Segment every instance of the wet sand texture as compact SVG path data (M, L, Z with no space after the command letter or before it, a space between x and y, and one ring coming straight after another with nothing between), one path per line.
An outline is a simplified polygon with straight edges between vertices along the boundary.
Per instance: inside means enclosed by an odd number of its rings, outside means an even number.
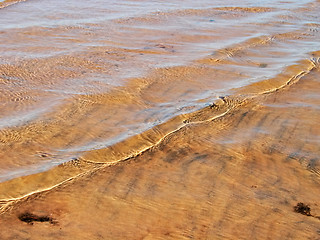
M3 40L0 44L0 216L0 239L265 239L320 239L320 129L319 125L320 113L320 56L318 40L320 36L319 1L309 1L293 4L273 2L268 6L249 7L242 3L229 3L231 7L219 6L198 8L197 4L186 0L187 9L164 4L155 12L131 0L128 6L118 3L121 10L92 2L91 9L96 9L96 17L90 21L86 18L88 11L82 4L76 5L79 15L75 16L66 3L59 2L66 10L57 10L54 16L50 14L50 4L45 1L27 1L0 9L0 36ZM25 9L32 10L35 5L49 8L47 15L40 11L37 18ZM133 16L105 17L122 11L130 15L130 8L142 11ZM17 12L17 21L24 16L30 16L22 27L9 20ZM32 18L44 21L36 25Z
M48 191L30 196L16 202L10 206L11 210L1 216L1 232L4 239L39 239L43 238L82 239L208 239L316 239L319 235L320 219L319 196L319 166L312 153L318 151L319 146L311 139L318 136L318 128L319 110L304 107L319 100L314 98L320 88L320 74L318 70L314 70L294 84L272 93L262 95L243 105L237 106L226 115L214 120L185 127L165 138L160 144L138 156L112 166L105 166L89 172L81 177ZM53 218L58 223L36 222L32 225L19 221L19 215L28 213ZM294 206L299 202L309 203L313 217L294 212ZM238 135L247 137L241 142L233 143L231 139ZM293 153L291 149L300 149ZM15 227L8 229L8 224Z

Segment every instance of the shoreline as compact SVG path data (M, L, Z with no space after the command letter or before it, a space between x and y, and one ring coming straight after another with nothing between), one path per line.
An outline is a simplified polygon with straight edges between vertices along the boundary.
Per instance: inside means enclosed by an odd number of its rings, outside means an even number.
M282 99L289 99L306 91L313 86L313 91L317 91L315 82L319 73L318 67L293 84L272 93L258 96L255 100L235 109L220 119L186 127L177 132L151 150L138 155L128 161L120 162L114 165L101 167L54 189L28 197L17 203L17 207L9 206L7 213L0 215L2 219L0 229L6 236L10 236L9 232L3 228L4 224L13 223L16 229L28 229L29 234L45 236L49 239L52 231L58 236L70 239L70 234L82 239L88 235L94 239L98 237L93 235L97 230L103 236L119 239L137 230L135 239L145 232L144 227L137 226L149 226L149 237L184 238L175 222L185 219L188 232L193 226L184 215L186 207L193 207L196 213L189 209L195 225L200 226L200 217L210 218L216 225L221 218L226 220L219 223L221 237L239 236L241 240L250 236L262 237L266 234L261 227L275 221L279 224L276 229L271 230L274 239L279 239L286 234L294 234L296 238L318 235L315 230L320 224L319 219L306 216L294 212L294 206L300 201L309 204L313 215L318 216L320 212L317 201L320 168L315 167L311 172L306 163L299 161L299 157L274 149L283 145L278 142L287 141L289 146L297 141L286 136L295 129L287 125L285 130L281 132L276 129L286 123L286 119L299 121L288 108L285 112L273 107L281 103ZM250 149L242 148L248 144L226 144L224 138L228 139L228 135L241 134L243 128L236 125L255 126L255 122L268 126L273 118L282 114L287 116L272 126L281 137L276 136L268 141L268 146L264 146L265 133L255 133ZM25 212L42 217L48 216L56 223L44 222L33 222L33 226L22 222L16 217ZM83 214L95 206L95 201L102 198L106 201L99 204L99 218L76 216ZM99 220L103 218L108 227L113 221L127 225L126 234L120 224L106 231L96 229L101 224ZM207 236L218 236L207 231L214 231L213 225L209 224L206 231L196 230L191 234L197 239ZM247 228L241 234L233 229L226 221L230 216L241 229ZM140 220L132 225L124 224L139 216L147 214L146 221ZM263 119L272 113L274 117L263 122L255 115L260 114ZM304 124L315 123L315 119L305 116ZM211 210L209 215L197 211L204 207ZM106 214L116 214L118 218L101 217ZM171 217L172 224L168 225L168 215L177 217L174 221ZM154 191L148 184L156 184L158 190ZM153 225L154 219L161 219L161 224ZM226 198L232 206L222 206ZM86 224L87 228L78 228L80 223ZM303 107L296 107L298 112L305 111ZM267 213L268 217L265 220L259 216ZM174 203L176 207L172 209L166 205ZM85 208L81 210L78 205L84 203ZM131 185L131 180L141 183ZM163 207L156 207L158 200ZM256 232L254 226L259 226L260 230ZM165 215L161 215L159 211L166 211ZM304 188L313 190L305 193ZM255 120L248 125L248 119ZM214 192L215 197L211 196L210 191ZM104 186L105 182L109 182L108 187ZM77 230L70 228L71 223ZM167 189L175 188L176 192ZM307 223L309 231L305 231ZM252 141L247 138L242 141ZM22 237L17 231L12 231ZM194 142L190 147L189 141ZM82 198L76 197L79 193ZM128 213L131 217L125 218ZM199 203L198 196L202 199ZM215 144L211 144L214 138ZM187 189L183 187L186 183ZM299 220L299 225L295 224ZM208 173L211 177L207 178ZM118 190L117 185L121 186Z
M147 1L106 1L80 2L75 0L54 2L45 1L29 1L0 9L0 168L0 239L7 239L218 239L317 239L320 233L320 161L319 156L320 130L318 122L320 118L320 51L318 41L320 35L320 1L284 2L276 0L266 3L250 0L243 2L227 0L223 3L208 0L180 2L176 0L151 3Z
M277 87L272 83L273 88L253 95L249 94L243 87L234 96L222 97L217 100L211 105L203 108L197 111L186 114L179 115L163 123L137 135L128 138L109 147L98 150L93 150L77 158L73 158L45 171L29 175L17 177L11 180L0 183L0 186L4 185L6 190L0 191L15 197L11 200L0 196L0 202L10 202L16 199L22 199L36 193L42 192L60 185L86 173L78 170L76 165L83 165L89 168L88 172L95 171L96 166L111 166L129 160L155 148L173 134L185 128L188 128L194 125L201 124L214 121L229 114L236 109L249 102L254 102L254 99L262 95L271 94L285 88L289 87L303 77L319 67L319 58L315 57L309 61L305 61L300 67L305 66L305 70L294 69L298 73L282 83ZM12 186L21 178L26 179L31 178L33 183L25 184L32 189L30 193L26 192L21 196L17 196L8 189L16 189ZM43 183L49 185L42 190L39 186L39 181L34 181L34 176L39 175L41 179L43 175L52 172L61 171L58 178L55 178L54 183L51 187L49 183ZM280 76L287 76L287 73L282 73L276 78L280 80ZM75 170L75 177L69 174ZM252 91L252 86L247 86L248 89ZM67 165L67 170L60 169ZM61 178L63 182L56 182ZM273 83L273 78L269 80ZM12 187L6 187L7 184ZM288 72L293 73L289 69ZM34 184L36 185L32 188Z

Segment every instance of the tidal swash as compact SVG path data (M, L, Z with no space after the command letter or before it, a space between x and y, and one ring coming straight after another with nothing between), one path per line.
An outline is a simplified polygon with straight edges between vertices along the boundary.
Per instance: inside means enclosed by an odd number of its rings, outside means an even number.
M238 1L234 0L218 1L201 0L169 1L124 0L66 1L31 0L23 1L0 1L0 239L288 239L320 239L320 13L320 0L290 1Z

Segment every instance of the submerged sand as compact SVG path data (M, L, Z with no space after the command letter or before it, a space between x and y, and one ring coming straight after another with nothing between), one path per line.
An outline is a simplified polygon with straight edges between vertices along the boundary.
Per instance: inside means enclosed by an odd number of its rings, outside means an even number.
M9 206L10 210L1 216L1 232L3 239L108 239L297 239L315 239L319 238L320 216L319 198L320 170L316 154L319 150L319 144L315 140L319 135L318 120L320 116L320 110L309 106L319 104L320 76L319 70L315 69L295 83L268 94L261 95L232 109L229 113L212 121L204 122L185 127L169 135L156 146L135 157L111 166L98 166L84 175L53 189L24 198ZM36 222L32 225L21 221L18 217L26 213L50 217L53 222ZM298 201L310 205L312 217L292 211ZM239 135L244 139L239 143L231 140ZM77 167L82 168L81 161Z
M318 41L320 34L319 1L308 1L290 6L276 1L268 6L237 6L229 7L221 6L197 8L192 2L185 2L190 8L163 10L140 13L136 16L105 19L99 17L116 12L116 8L99 5L97 0L90 8L97 10L97 18L81 24L63 23L58 21L62 15L68 20L78 19L71 10L57 11L56 18L48 12L40 18L42 26L16 26L13 21L7 26L0 21L2 42L0 48L3 54L0 62L0 239L316 239L320 238L320 147L320 99L320 55ZM17 18L29 14L25 7L50 6L46 1L27 1L1 10L7 22L17 12L21 13ZM84 19L89 11L79 2L79 19ZM123 11L139 10L142 5L121 6ZM298 212L293 209L301 202L306 210Z

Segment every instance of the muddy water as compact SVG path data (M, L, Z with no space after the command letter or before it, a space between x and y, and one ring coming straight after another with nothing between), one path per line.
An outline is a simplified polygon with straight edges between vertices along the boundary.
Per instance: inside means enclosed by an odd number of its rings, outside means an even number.
M96 1L90 2L30 0L23 2L3 1L0 10L0 201L1 205L0 226L2 239L99 239L249 239L318 238L320 225L319 192L319 120L320 8L320 1L240 1L215 1L157 1ZM293 206L299 202L310 204L312 217L293 212ZM29 224L22 221L22 216L32 216ZM15 230L7 228L8 223L15 226Z

